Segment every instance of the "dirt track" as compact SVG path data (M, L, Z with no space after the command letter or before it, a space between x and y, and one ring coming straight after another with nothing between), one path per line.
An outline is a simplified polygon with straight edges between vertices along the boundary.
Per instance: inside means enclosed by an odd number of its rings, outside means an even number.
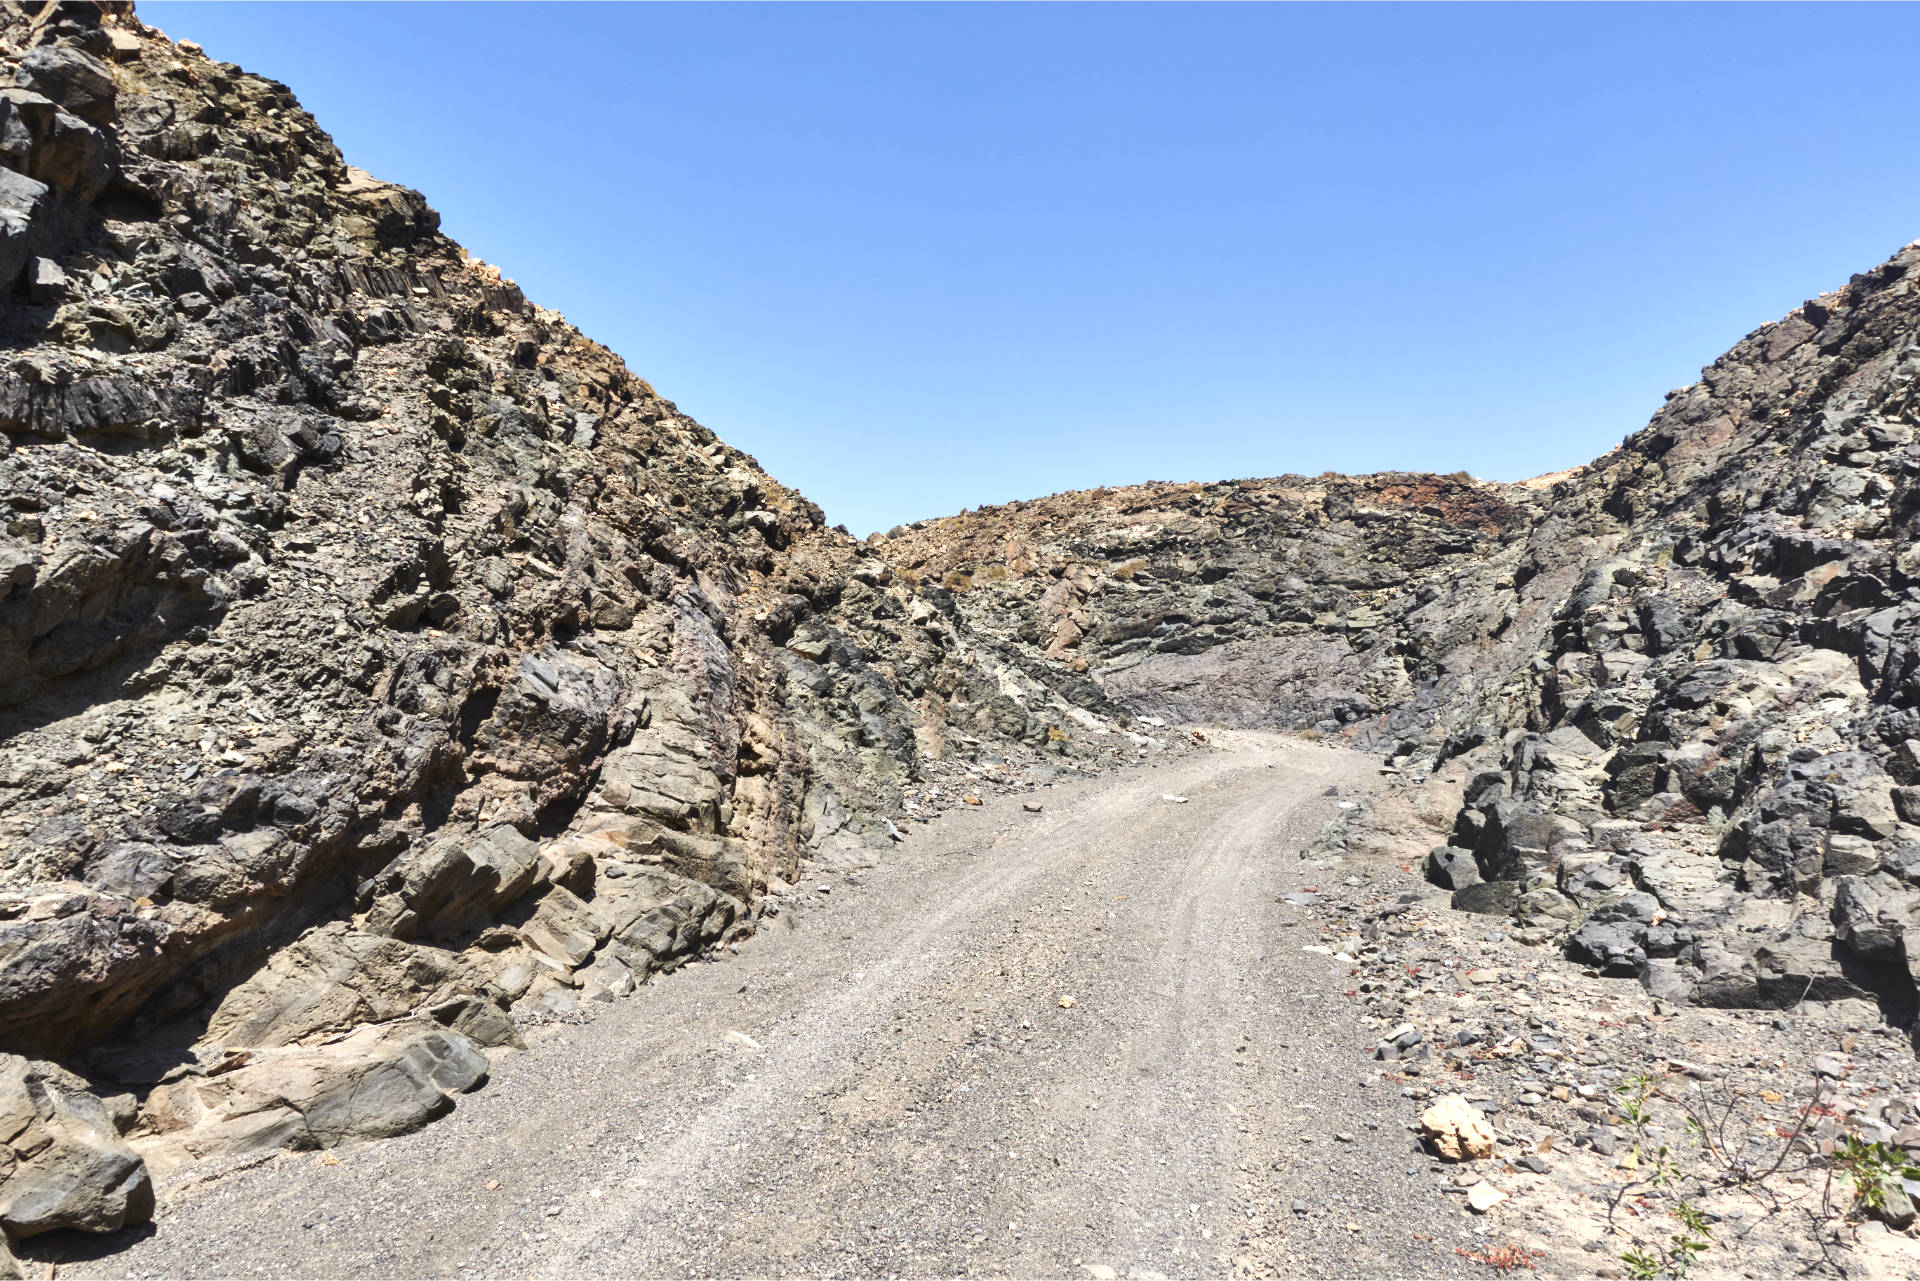
M1472 1240L1457 1199L1439 1195L1403 1124L1411 1109L1391 1084L1364 1087L1366 1034L1337 999L1348 971L1303 948L1316 934L1280 896L1315 883L1298 853L1339 802L1372 786L1374 758L1282 740L1237 735L1233 749L1043 790L1037 816L1010 798L921 829L882 867L807 882L804 895L735 958L669 975L586 1025L542 1029L448 1119L414 1135L326 1159L298 1154L165 1195L154 1234L125 1250L63 1265L61 1275L1011 1275L1022 1276L1455 1274L1466 1266L1453 1249Z

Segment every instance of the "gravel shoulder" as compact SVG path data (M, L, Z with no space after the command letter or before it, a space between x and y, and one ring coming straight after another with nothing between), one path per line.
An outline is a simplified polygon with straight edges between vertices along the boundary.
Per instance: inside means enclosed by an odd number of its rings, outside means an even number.
M1440 1194L1406 1130L1406 1101L1366 1071L1368 1033L1345 1007L1348 967L1309 951L1318 929L1281 896L1313 886L1316 870L1298 856L1343 800L1376 787L1375 758L1278 737L1234 735L1226 749L1041 790L966 809L919 830L883 865L810 878L739 955L667 975L589 1023L538 1028L450 1118L413 1135L341 1153L284 1155L222 1177L167 1186L152 1235L91 1259L64 1257L61 1275L449 1276L754 1275L1453 1275L1472 1270L1454 1250L1476 1240L1457 1199Z

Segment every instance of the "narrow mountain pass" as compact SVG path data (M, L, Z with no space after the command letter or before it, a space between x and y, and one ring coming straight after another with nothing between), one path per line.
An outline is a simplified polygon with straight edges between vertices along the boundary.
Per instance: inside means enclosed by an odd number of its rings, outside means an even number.
M1469 1227L1458 1200L1438 1193L1404 1126L1412 1106L1386 1081L1366 1086L1368 1037L1338 997L1350 980L1286 896L1344 871L1312 868L1298 857L1323 822L1375 785L1377 758L1276 737L1234 735L1227 749L1041 790L1039 814L1010 797L918 829L881 867L816 878L733 959L688 967L581 1025L541 1028L445 1121L409 1136L337 1154L282 1156L222 1178L165 1187L154 1234L129 1249L63 1265L62 1274L930 1276L1365 1275L1458 1274Z

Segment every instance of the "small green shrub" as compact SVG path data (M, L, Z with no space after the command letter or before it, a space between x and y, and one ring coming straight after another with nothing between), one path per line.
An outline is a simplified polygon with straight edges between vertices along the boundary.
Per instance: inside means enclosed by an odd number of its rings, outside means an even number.
M1681 1230L1671 1235L1665 1247L1629 1249L1620 1256L1630 1277L1638 1281L1681 1281L1688 1276L1691 1267L1712 1245L1711 1227L1701 1211L1690 1203L1682 1201L1671 1213L1681 1224Z

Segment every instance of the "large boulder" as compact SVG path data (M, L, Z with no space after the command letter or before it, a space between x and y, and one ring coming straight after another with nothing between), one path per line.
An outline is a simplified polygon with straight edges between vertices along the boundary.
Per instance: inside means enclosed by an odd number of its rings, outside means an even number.
M313 1098L301 1109L315 1142L330 1148L348 1140L387 1137L416 1129L453 1109L452 1094L469 1091L487 1079L487 1058L465 1037L449 1030L422 1033Z
M1800 918L1754 951L1760 1004L1775 1008L1792 1008L1804 1001L1826 1002L1849 999L1872 1002L1875 998L1873 967L1858 964L1846 950L1836 944L1830 923L1816 916Z
M1537 800L1510 797L1497 800L1485 809L1486 823L1474 848L1481 868L1489 880L1519 880L1549 865L1551 849L1560 842L1583 839L1586 833L1578 824L1554 812L1547 804Z
M82 50L59 45L43 45L30 50L21 61L15 77L19 85L40 94L95 125L106 126L113 122L117 93L113 70Z
M62 1228L104 1233L150 1219L154 1208L154 1192L144 1161L121 1138L121 1125L132 1120L132 1107L113 1107L89 1091L83 1080L51 1063L0 1055L0 1140L7 1144L6 1174L0 1177L0 1227L16 1239Z
M403 939L464 929L529 893L546 879L551 867L540 857L539 847L513 827L501 823L472 836L449 837L408 851L361 887L361 899L367 906L366 927L369 932Z
M1471 851L1452 846L1440 846L1431 850L1425 864L1426 877L1432 883L1450 890L1461 890L1481 882L1482 878L1475 857Z
M1508 917L1513 915L1522 896L1521 886L1516 882L1508 880L1478 882L1456 891L1452 896L1451 905L1455 910L1478 914Z
M1920 920L1920 892L1908 888L1886 872L1867 877L1843 876L1836 878L1834 900L1830 915L1836 939L1855 957L1868 964L1908 968L1914 963L1906 943L1907 932Z
M80 202L91 201L104 190L119 160L112 139L93 124L62 108L45 96L23 87L0 88L0 162Z
M313 1035L397 1018L426 1003L451 996L467 969L456 953L353 930L341 921L309 931L223 997L207 1024L206 1037L221 1045L236 1047L271 1047L291 1044Z
M10 168L0 168L0 291L9 288L24 268L35 246L34 238L35 222L44 207L48 194L46 184ZM0 131L0 148L5 145L5 133Z
M1660 908L1657 900L1650 894L1635 891L1596 905L1568 942L1568 956L1575 961L1597 967L1606 975L1637 976L1645 967L1649 956L1644 942Z

